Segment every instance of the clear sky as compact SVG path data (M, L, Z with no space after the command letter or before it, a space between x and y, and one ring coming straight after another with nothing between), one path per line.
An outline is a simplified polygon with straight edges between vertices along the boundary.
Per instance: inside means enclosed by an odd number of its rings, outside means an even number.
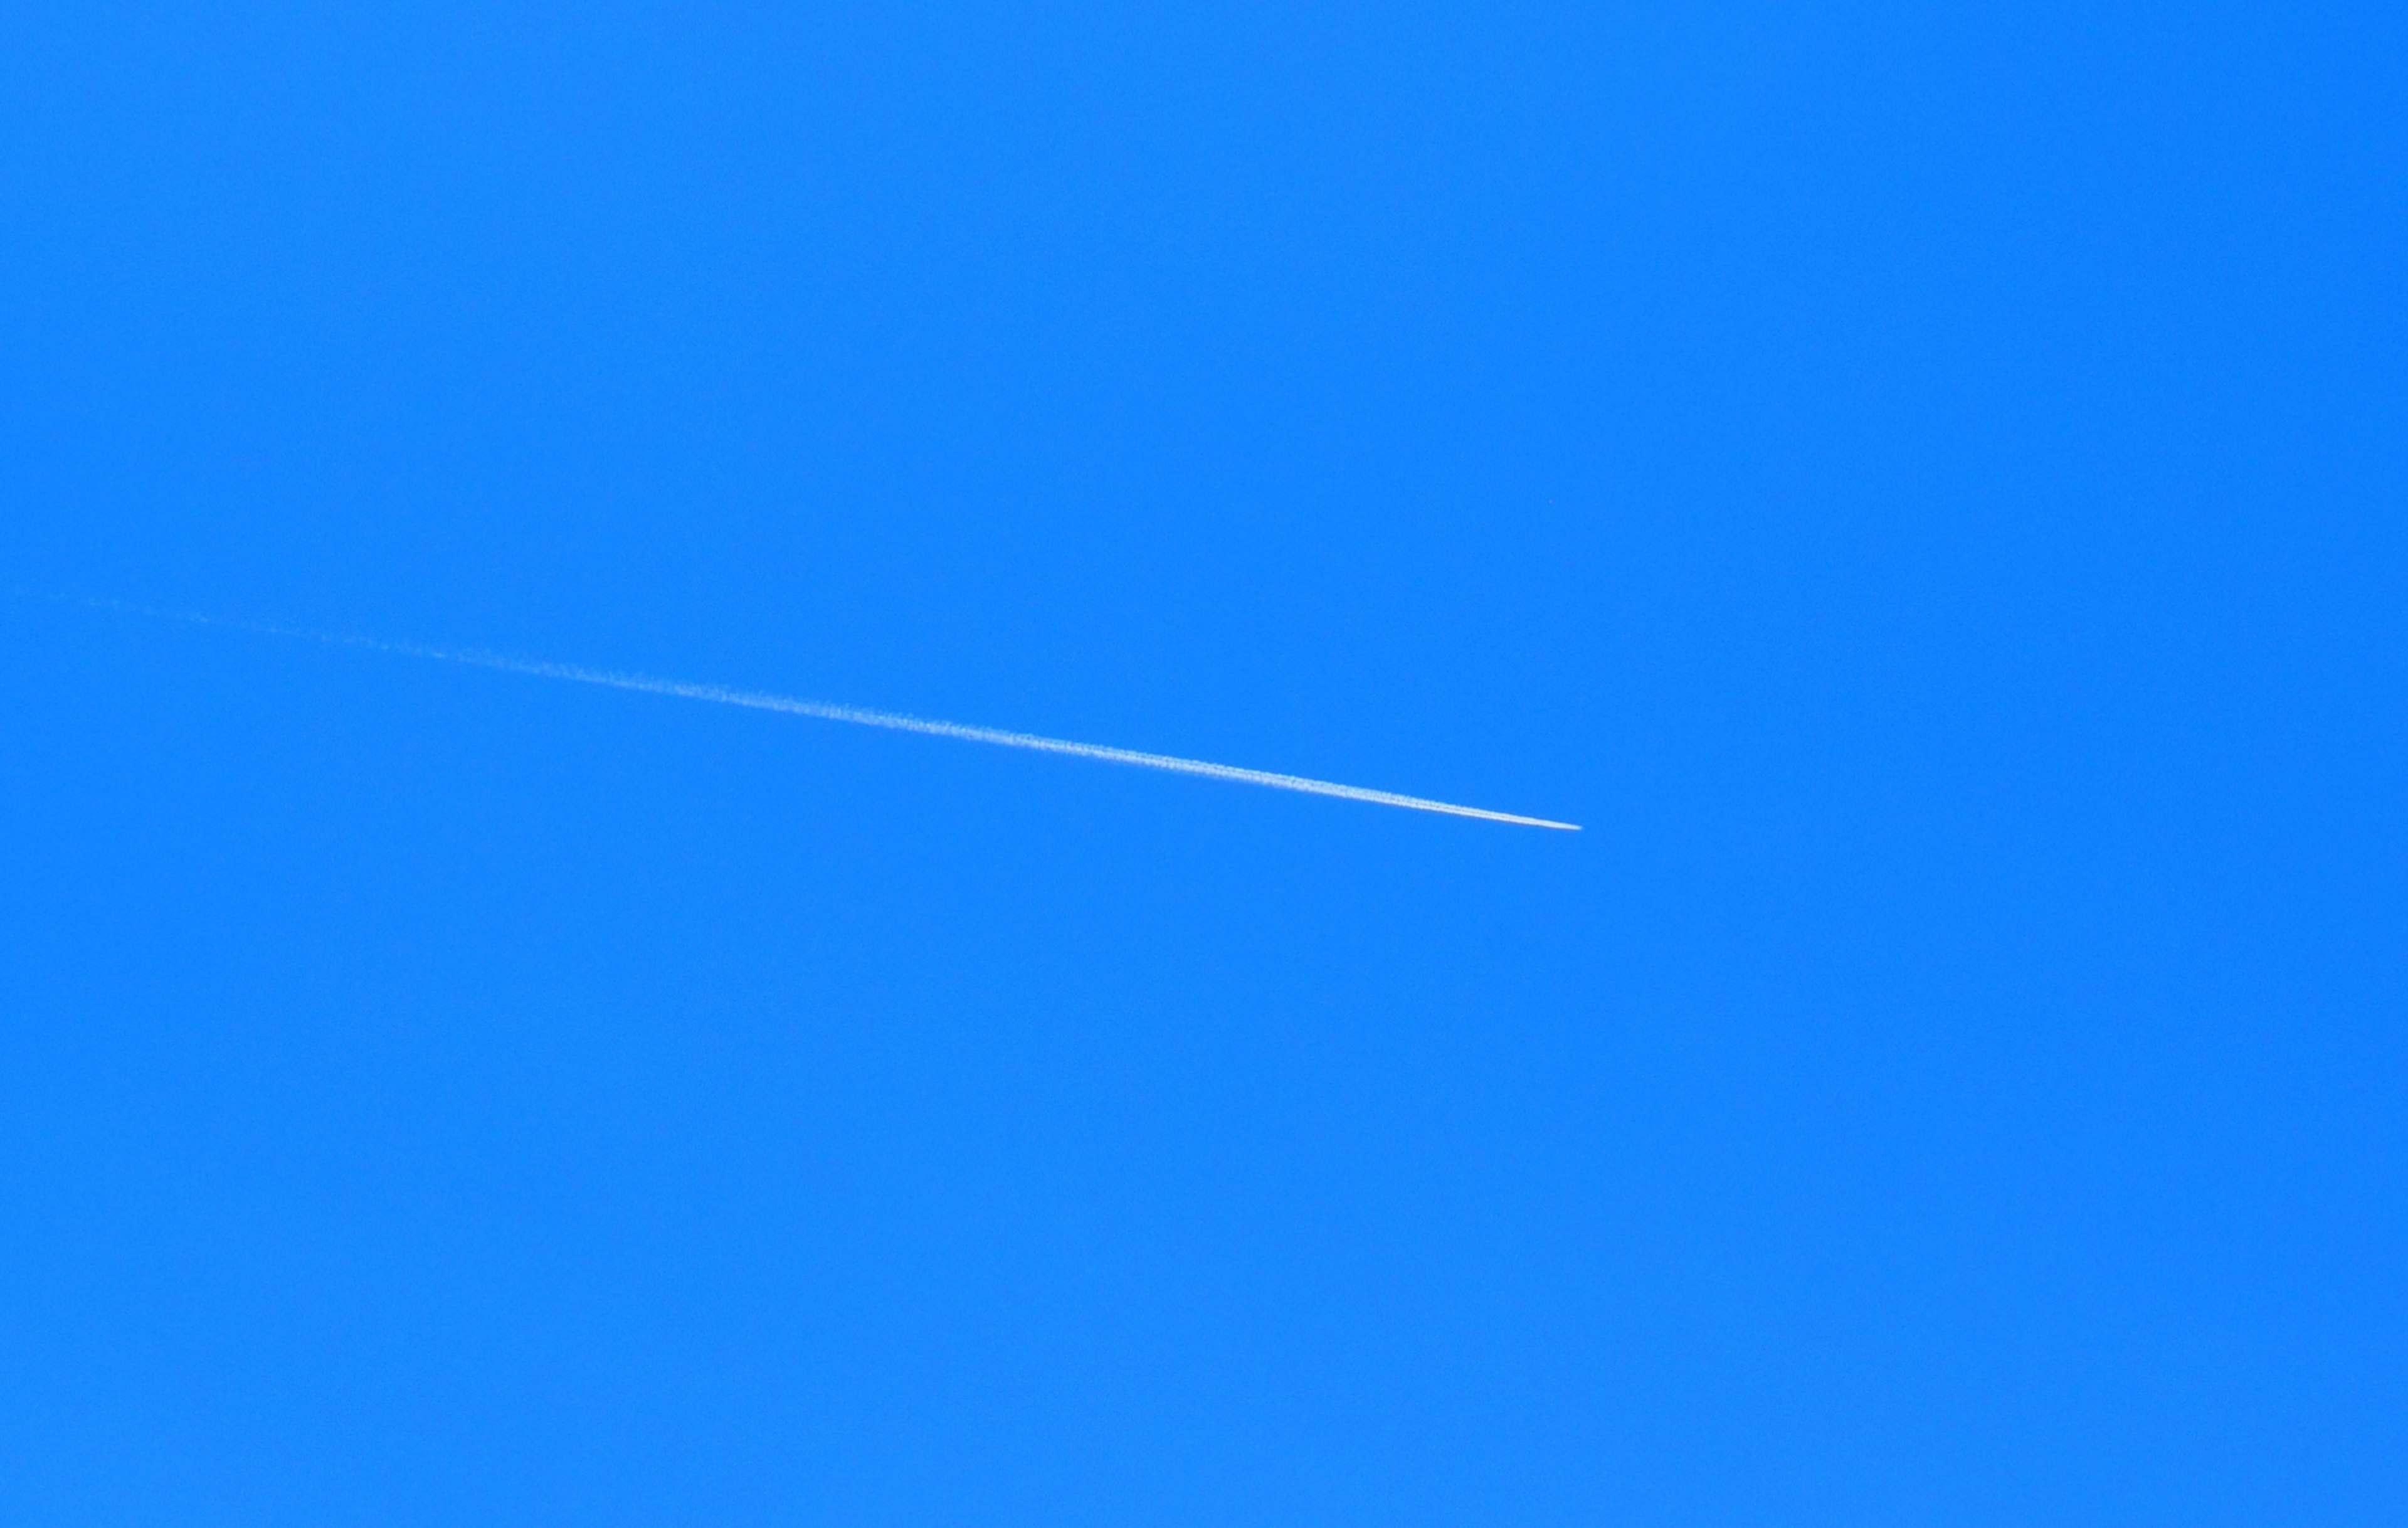
M2383 6L537 6L20 3L0 43L0 1519L39 1524L2360 1524L2408 1520L2408 11ZM62 596L640 673L1213 760L1585 825L1560 834L109 613Z

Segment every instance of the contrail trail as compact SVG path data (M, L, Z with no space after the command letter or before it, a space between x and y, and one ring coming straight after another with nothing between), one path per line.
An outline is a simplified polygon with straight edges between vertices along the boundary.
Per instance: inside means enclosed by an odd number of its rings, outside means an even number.
M253 622L149 608L114 600L75 599L70 602L122 613L456 664L528 676L553 679L1077 757L1467 818L1574 832L1580 825L1462 805L1293 775L1102 745L1054 739L1011 730L953 723L697 683L681 682L471 650L455 650L271 626Z

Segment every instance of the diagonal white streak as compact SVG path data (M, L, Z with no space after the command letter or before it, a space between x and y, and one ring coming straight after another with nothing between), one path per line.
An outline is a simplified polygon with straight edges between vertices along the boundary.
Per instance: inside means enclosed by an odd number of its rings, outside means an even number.
M1578 825L1287 774L977 726L966 725L726 687L528 659L472 650L452 650L268 626L256 623L140 607L115 601L77 601L115 611L540 677L1158 770L1201 777L1462 817L1566 831L1579 831Z

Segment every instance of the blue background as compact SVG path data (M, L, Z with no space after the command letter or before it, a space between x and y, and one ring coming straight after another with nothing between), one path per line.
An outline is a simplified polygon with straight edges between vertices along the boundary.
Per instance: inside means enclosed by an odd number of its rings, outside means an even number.
M2408 14L2395 6L547 7L31 4L0 45L1 558L0 839L0 1517L36 1523L2370 1523L2408 1514L2408 836L2402 830L2408 375ZM49 597L99 598L712 681L1315 775L1588 824L1578 837L1443 819L114 615Z

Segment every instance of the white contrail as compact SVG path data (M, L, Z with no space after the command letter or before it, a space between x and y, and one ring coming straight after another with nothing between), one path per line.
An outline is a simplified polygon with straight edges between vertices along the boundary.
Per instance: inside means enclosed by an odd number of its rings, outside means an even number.
M112 600L77 600L95 608L471 666L511 673L561 680L1079 757L1469 818L1575 832L1580 825L1471 807L1304 777L1101 745L1059 740L1010 730L946 722L709 685L667 680L469 650L453 650L269 626L251 622L147 608Z

